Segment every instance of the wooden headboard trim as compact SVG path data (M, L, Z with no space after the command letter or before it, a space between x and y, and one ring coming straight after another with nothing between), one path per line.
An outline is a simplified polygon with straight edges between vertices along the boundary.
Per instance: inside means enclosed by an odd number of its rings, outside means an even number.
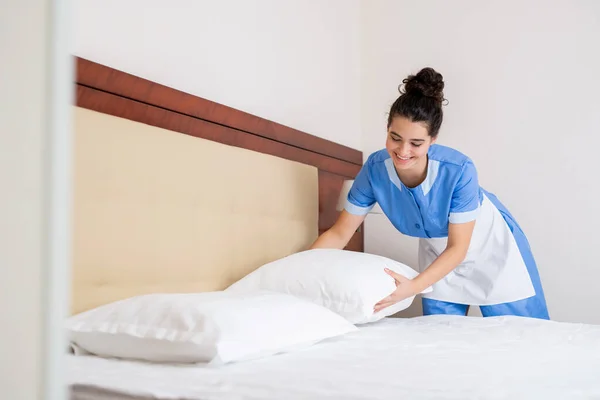
M224 105L220 104L108 67L82 58L77 58L77 84L110 93L150 105L176 112L185 115L246 132L325 156L360 166L362 165L362 152L253 115Z
M319 169L319 229L320 233L331 227L337 218L338 213L335 206L344 179L353 179L358 173L362 165L362 152L208 100L81 58L76 57L76 106L185 134L276 156L314 166ZM361 228L353 237L346 249L362 251L364 234Z

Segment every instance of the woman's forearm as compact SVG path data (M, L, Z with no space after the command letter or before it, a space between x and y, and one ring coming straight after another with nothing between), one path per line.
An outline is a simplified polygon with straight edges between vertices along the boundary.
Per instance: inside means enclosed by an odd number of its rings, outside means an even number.
M311 245L309 249L325 248L332 249L344 249L350 239L344 237L339 233L334 230L330 229L319 236L317 240Z
M412 280L415 287L415 294L419 293L436 283L457 267L466 257L466 252L457 246L455 247L447 247L432 264L416 277Z
M344 210L343 210L334 225L329 229L319 236L319 238L311 245L309 249L323 248L334 249L344 249L358 228L362 223L364 221L365 215L353 215Z

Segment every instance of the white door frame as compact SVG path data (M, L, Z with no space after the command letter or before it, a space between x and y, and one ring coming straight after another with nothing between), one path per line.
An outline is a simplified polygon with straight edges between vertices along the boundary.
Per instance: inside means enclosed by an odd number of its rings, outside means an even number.
M65 371L66 340L63 327L69 309L71 256L71 156L72 140L71 133L74 71L69 42L71 37L70 0L3 0L0 15L0 142L0 282L0 388L2 398L60 400L67 398Z

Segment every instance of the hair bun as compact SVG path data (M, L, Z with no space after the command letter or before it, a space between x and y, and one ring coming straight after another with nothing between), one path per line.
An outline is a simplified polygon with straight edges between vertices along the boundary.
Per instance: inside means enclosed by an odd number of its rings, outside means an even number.
M424 68L415 75L410 75L403 80L406 94L421 94L428 97L434 98L437 102L441 103L445 100L443 92L444 86L443 76L432 68L428 67Z

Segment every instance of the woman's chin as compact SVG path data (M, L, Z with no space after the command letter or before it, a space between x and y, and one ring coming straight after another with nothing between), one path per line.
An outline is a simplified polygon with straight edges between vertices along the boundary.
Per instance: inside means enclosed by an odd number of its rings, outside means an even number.
M416 163L418 158L414 157L413 157L407 160L403 160L398 158L398 157L393 158L393 162L396 168L400 170L404 170L412 168Z

